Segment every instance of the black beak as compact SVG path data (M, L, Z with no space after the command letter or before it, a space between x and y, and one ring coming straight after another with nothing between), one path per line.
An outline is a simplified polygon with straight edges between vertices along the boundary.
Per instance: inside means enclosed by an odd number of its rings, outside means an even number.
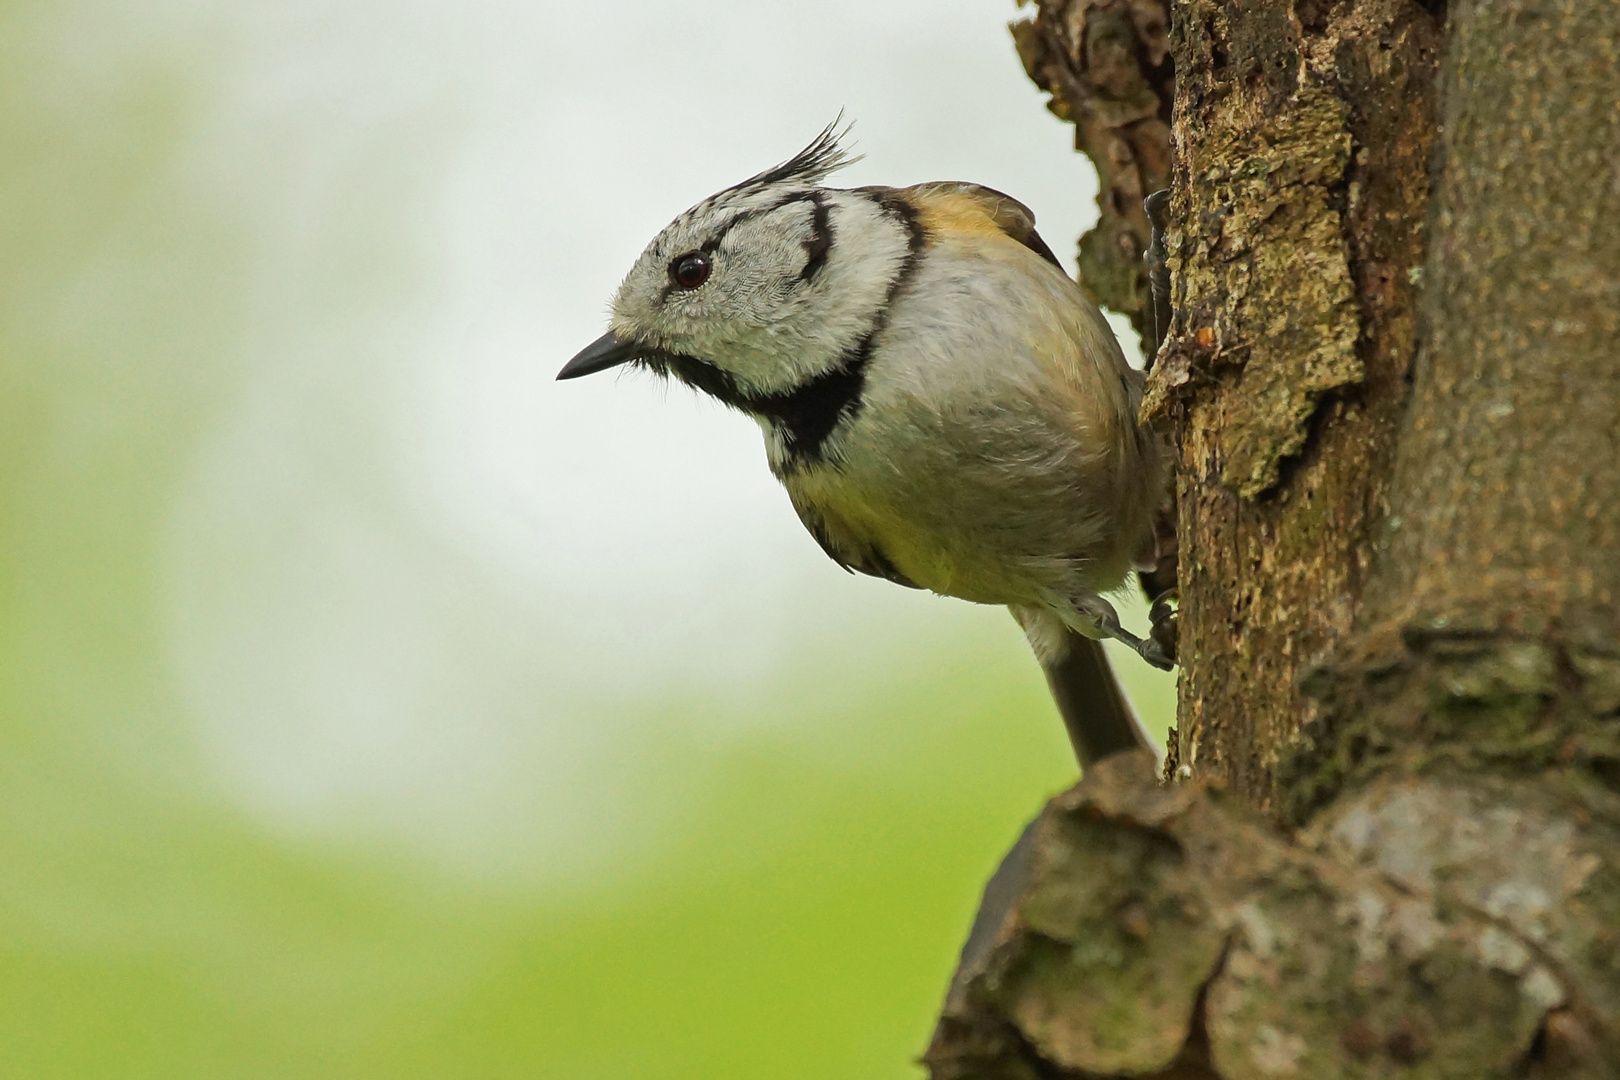
M597 372L626 363L647 351L646 347L633 342L620 339L610 331L589 345L572 358L557 375L557 380L568 380Z

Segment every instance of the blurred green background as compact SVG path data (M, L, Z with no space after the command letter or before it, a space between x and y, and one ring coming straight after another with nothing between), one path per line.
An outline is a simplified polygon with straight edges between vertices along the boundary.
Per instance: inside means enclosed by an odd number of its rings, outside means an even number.
M605 298L651 232L686 204L791 152L842 106L858 117L866 161L850 182L979 178L1035 204L1056 249L1072 247L1095 189L1017 66L999 7L915 2L888 6L403 4L9 3L0 6L0 612L0 1075L13 1078L911 1077L985 877L1043 799L1073 780L1066 746L1036 669L1008 616L843 576L800 534L745 422L643 380L561 389L548 381L563 358L599 332ZM1123 661L1135 697L1162 730L1171 682Z

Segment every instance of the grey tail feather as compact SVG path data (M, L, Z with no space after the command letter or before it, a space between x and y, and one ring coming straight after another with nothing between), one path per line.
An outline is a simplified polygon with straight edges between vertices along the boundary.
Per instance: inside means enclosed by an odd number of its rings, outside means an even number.
M1114 675L1101 642L1067 629L1062 657L1043 665L1054 698L1080 765L1084 769L1110 755L1133 749L1153 749Z

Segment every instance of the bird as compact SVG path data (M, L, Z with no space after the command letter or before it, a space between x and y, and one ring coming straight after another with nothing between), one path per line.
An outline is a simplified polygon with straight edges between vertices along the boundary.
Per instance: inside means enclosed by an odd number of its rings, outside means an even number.
M661 230L635 262L612 299L608 331L569 360L556 377L565 381L630 363L688 385L755 419L762 430L768 463L807 531L842 568L943 595L1010 608L1040 662L1082 770L1117 752L1155 747L1128 703L1101 648L1102 638L1120 639L1156 668L1172 666L1161 644L1126 631L1106 595L1125 587L1132 569L1154 564L1155 522L1169 499L1166 448L1136 416L1144 385L1096 304L1042 241L1029 208L995 189L959 181L836 189L825 181L853 161L839 118L793 157L697 203Z

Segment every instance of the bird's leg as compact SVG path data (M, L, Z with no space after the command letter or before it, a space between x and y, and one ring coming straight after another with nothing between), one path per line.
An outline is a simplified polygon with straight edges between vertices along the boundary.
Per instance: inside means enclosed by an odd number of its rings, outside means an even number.
M1156 641L1142 639L1123 628L1116 610L1105 598L1095 593L1087 593L1076 599L1075 606L1093 625L1099 632L1098 636L1116 639L1130 646L1141 658L1152 666L1161 670L1170 670L1175 664Z

